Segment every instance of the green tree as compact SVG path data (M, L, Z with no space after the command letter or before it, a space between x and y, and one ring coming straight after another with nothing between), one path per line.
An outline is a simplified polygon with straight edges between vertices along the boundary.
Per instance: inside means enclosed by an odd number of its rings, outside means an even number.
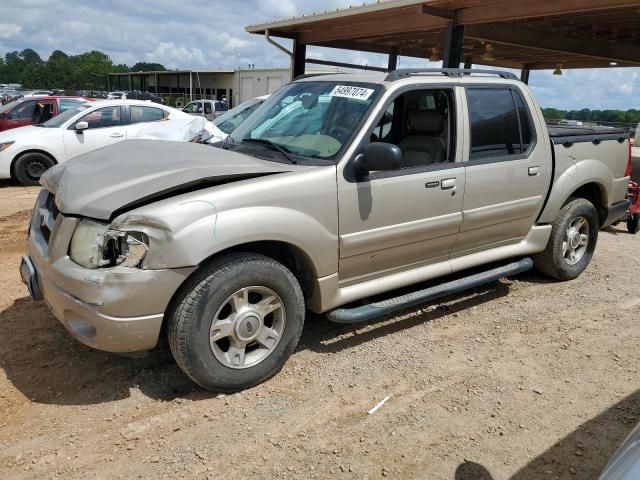
M71 89L75 86L73 76L71 59L67 54L59 50L55 50L50 56L46 64L46 72L49 86L56 88Z
M130 71L134 72L147 71L166 71L166 69L163 65L158 63L154 63L138 62L131 67Z
M70 57L72 68L74 85L79 88L90 89L105 89L107 85L107 77L113 68L113 64L110 58L104 53L95 50L78 55Z

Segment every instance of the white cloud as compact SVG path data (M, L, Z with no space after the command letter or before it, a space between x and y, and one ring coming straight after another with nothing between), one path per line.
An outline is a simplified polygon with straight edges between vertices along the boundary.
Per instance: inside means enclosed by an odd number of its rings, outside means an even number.
M261 6L261 10L271 16L288 18L298 15L298 9L295 4L293 0L263 0L260 2ZM310 13L308 12L300 12L303 13Z
M145 59L150 62L156 62L171 65L179 65L190 64L196 66L205 66L207 63L206 57L201 49L192 47L178 46L173 42L160 42L154 50L145 54Z
M4 23L0 23L0 39L4 40L9 39L13 37L22 30L19 25L13 24Z

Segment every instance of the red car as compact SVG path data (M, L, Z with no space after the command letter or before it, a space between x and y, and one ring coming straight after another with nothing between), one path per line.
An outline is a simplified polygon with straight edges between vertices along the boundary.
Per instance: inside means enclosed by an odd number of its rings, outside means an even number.
M15 128L29 125L42 123L59 114L66 110L74 108L80 104L85 103L91 100L80 97L73 97L52 96L48 97L32 97L22 98L4 105L0 109L0 131L3 131Z

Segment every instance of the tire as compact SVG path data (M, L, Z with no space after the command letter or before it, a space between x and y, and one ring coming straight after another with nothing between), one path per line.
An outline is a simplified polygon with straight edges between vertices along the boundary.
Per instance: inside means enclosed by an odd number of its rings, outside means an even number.
M590 262L596 246L600 224L598 214L593 204L585 199L571 197L561 210L553 223L551 235L545 251L533 256L535 267L541 272L559 280L569 280L577 278L586 268ZM575 228L581 224L580 219L584 220L584 226L577 232ZM586 246L582 235L586 233L587 237ZM572 242L567 241L567 235L571 236ZM580 239L575 236L576 232ZM573 229L570 233L569 229Z
M637 234L640 229L640 214L632 214L634 215L629 215L629 216L626 222L627 225L627 229L630 234Z
M22 154L16 161L14 165L14 176L20 183L26 186L35 186L39 185L39 179L44 172L55 165L55 161L45 154L37 152Z
M278 373L294 350L301 336L305 315L304 297L296 278L285 266L266 256L247 253L238 253L224 256L205 266L180 289L169 310L167 325L169 344L174 358L183 371L196 383L206 389L219 392L232 392L248 388L263 382ZM268 310L274 305L281 305L270 313L263 315L257 312ZM266 302L264 310L258 307Z

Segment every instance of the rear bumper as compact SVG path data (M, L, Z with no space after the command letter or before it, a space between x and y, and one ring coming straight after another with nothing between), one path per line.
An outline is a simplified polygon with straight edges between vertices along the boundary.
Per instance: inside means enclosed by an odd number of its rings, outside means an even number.
M607 214L604 224L603 222L602 228L606 227L615 223L622 219L626 214L631 204L630 200L626 199L622 201L614 204L607 209Z

